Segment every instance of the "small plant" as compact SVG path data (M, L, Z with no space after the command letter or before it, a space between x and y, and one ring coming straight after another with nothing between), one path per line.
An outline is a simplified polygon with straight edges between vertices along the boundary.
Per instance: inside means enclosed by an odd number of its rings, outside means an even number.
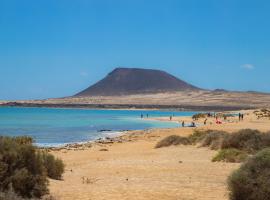
M172 136L169 136L163 139L159 142L157 144L155 147L155 148L159 148L166 147L173 145L179 145L181 144L186 145L190 144L190 140L189 142L188 138L175 135L170 135Z
M230 200L266 200L270 199L270 149L268 148L261 151L251 158L245 163L239 169L232 173L228 180L228 186L230 193Z
M214 162L225 162L238 163L243 162L248 158L248 154L242 151L235 149L222 149L224 150L220 150L216 156L211 160Z

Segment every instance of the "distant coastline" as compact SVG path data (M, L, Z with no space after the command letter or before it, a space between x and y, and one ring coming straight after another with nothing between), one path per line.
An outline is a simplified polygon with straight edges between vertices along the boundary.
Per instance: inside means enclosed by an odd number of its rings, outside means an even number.
M0 107L36 107L41 108L39 107L58 108L72 108L93 109L138 109L138 110L142 109L146 110L150 109L167 110L188 111L225 111L244 110L255 109L255 107L247 106L224 106L220 105L208 106L186 105L162 105L140 104L78 104L72 103L66 104L60 103L62 104L46 103L31 103L11 102L6 102L8 103L4 103L0 104Z

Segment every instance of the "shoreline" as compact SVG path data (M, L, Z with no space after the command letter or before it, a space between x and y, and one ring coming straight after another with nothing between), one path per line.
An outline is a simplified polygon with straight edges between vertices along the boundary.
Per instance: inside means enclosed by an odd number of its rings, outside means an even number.
M96 139L78 142L74 142L63 144L58 145L60 146L38 146L38 148L43 149L56 150L78 148L82 148L86 147L87 148L98 143L99 144L105 144L117 142L121 142L122 136L127 137L135 133L141 133L149 131L154 131L158 130L160 131L174 129L180 129L178 128L185 129L204 128L202 119L194 122L198 122L197 123L196 127L192 127L188 126L182 127L181 124L182 121L185 121L186 124L190 124L194 121L191 116L174 116L171 121L168 117L155 117L143 118L143 120L147 120L165 122L174 123L180 125L178 127L158 128L153 128L138 130L132 130L114 131L110 131L107 133L113 133L113 137L108 135L103 137L101 137ZM231 111L228 113L236 112L240 112L238 111ZM254 110L252 110L247 110L247 112L250 112Z
M143 118L143 120L148 120L164 122L169 122L179 124L179 127L157 128L153 128L138 130L134 130L112 131L107 132L109 133L116 133L118 134L113 134L113 136L106 136L91 140L84 141L80 142L73 142L57 146L36 146L40 149L45 149L55 151L60 151L64 149L67 150L81 149L83 150L86 148L90 148L98 144L105 144L122 143L127 141L122 139L131 136L135 134L141 134L149 132L162 131L170 130L175 129L183 129L187 130L188 129L192 130L197 129L210 129L214 127L216 127L214 129L218 127L215 123L215 118L210 118L207 125L202 125L203 123L204 118L202 118L198 120L194 120L193 121L192 116L174 116L172 120L171 120L167 117L155 117ZM225 111L220 113L229 113L229 114L233 113L244 112L246 115L255 111L250 109L251 110ZM192 127L188 126L182 127L181 124L182 121L185 121L186 124L189 123L196 121L196 124L200 124L201 126L196 125L196 127ZM220 127L228 125L232 123L238 122L237 119L233 121L228 120L223 122L222 126ZM232 118L234 119L238 117L236 116L232 116L228 118Z
M82 109L102 109L111 110L109 109L116 110L158 110L179 111L201 111L207 112L214 111L219 112L226 111L243 110L247 110L256 109L255 107L241 106L209 106L187 105L162 105L140 104L71 104L73 103L68 104L60 103L61 104L53 103L24 103L18 102L14 101L16 102L9 102L0 104L0 107L23 107L30 108L28 107L39 108L61 108Z

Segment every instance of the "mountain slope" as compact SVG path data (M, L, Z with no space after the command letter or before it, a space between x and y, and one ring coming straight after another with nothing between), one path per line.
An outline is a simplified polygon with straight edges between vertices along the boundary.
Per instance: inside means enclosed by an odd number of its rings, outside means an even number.
M181 91L200 90L200 89L177 78L163 71L157 70L148 69L130 68L116 68L103 79L85 90L75 95L76 96L114 96L119 95L142 94L149 93L172 92Z

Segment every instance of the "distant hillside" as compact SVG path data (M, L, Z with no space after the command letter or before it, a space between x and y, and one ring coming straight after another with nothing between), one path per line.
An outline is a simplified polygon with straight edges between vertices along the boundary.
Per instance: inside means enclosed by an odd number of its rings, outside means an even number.
M193 91L200 90L200 88L196 87L181 80L171 75L166 72L158 70L147 69L131 68L116 68L103 79L85 90L75 95L76 96L106 96L129 95L134 94L157 93L166 92L189 91Z

